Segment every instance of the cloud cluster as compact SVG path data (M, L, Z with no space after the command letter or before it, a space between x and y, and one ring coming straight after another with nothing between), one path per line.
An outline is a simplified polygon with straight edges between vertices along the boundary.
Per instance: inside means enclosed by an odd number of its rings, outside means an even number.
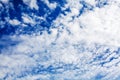
M119 1L117 0L114 1L110 0L109 1L105 0L66 0L66 4L60 8L61 12L57 17L52 23L50 27L50 33L49 35L47 31L45 31L40 36L39 33L34 33L33 31L32 35L25 34L9 36L9 38L5 36L0 40L0 54L0 79L5 80L39 80L96 80L118 80L120 75L120 60L120 46L119 48L120 43L119 39L120 19L119 20L120 14ZM9 21L10 24L15 25L26 24L30 24L34 25L39 23L35 19L35 17L37 17L41 19L46 19L42 15L42 17L34 15L33 19L32 17L31 17L27 14L22 14L23 22L21 22L18 20L14 19ZM52 10L56 7L58 3L56 2L51 3L47 0L43 2L49 6ZM37 10L37 5L35 6L31 6L31 8L36 8ZM28 6L29 1L25 0L25 2ZM34 26L29 26L32 27ZM15 43L17 44L12 44Z

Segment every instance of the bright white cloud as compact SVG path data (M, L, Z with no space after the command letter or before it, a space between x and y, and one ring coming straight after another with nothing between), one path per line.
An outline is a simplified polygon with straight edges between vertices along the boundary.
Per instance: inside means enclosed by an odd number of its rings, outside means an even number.
M44 0L45 4L47 4L47 6L51 9L55 9L57 5L57 3L53 2L55 3L51 3L47 0Z
M25 24L26 23L35 24L34 20L29 16L27 14L23 14L22 18Z
M20 25L21 22L15 19L11 20L8 22L13 25Z
M38 10L39 6L38 8L37 1L35 0L24 0L22 1L26 4L32 9L34 8L34 9Z

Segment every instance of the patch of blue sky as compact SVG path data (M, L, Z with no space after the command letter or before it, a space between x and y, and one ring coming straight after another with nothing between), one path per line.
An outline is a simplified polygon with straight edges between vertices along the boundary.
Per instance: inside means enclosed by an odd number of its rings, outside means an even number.
M108 0L96 0L97 2L96 7L100 7L99 8L106 6L104 5L108 5Z
M79 16L83 14L85 14L83 13L87 10L93 10L94 6L90 4L85 2L86 1L80 1L80 4L82 4L82 7L79 12L80 12L79 15Z
M50 4L51 3L55 2L59 4L57 5L60 5L62 7L67 3L66 0L49 0Z

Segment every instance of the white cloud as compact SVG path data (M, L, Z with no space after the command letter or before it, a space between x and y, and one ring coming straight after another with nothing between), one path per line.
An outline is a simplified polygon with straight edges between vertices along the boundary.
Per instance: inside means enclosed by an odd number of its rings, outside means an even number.
M26 23L35 24L34 20L29 16L27 14L23 14L22 18L25 24Z
M0 0L4 3L8 3L9 0Z
M73 16L78 15L78 12L73 10L71 14L70 12L66 15L68 16L63 16L58 18L55 22L57 23L55 24L61 24L61 23L67 27L71 31L69 32L76 34L71 37L77 37L73 39L75 40L76 39L77 41L81 40L85 40L89 42L94 42L108 45L112 45L119 46L120 44L120 40L119 42L120 37L115 37L117 38L113 37L116 36L120 34L119 31L119 24L120 26L119 21L120 23L119 16L120 16L119 13L120 11L118 6L116 5L112 5L113 4L109 5L104 6L106 7L100 8L94 8L94 10L92 11L86 11L82 16L78 17L77 17L73 20L71 20L72 15ZM79 27L81 26L85 27L82 29ZM73 30L77 29L75 30L78 30L73 32ZM74 8L77 10L80 10L76 8ZM71 36L67 35L65 36L69 36L69 37ZM107 37L108 36L110 37ZM71 38L70 39L71 41Z
M83 0L86 2L90 4L91 5L96 6L94 5L98 2L95 0Z
M13 25L20 25L21 22L15 19L11 20L8 22Z
M37 1L35 0L24 0L22 1L26 4L32 9L34 8L34 9L38 10L39 6L38 8Z
M30 4L30 8L33 8L31 9L35 8L37 11L39 7L38 8L37 1L35 0L31 0Z
M51 3L47 0L44 0L44 1L50 9L55 9L57 5L57 3L53 2L55 3Z

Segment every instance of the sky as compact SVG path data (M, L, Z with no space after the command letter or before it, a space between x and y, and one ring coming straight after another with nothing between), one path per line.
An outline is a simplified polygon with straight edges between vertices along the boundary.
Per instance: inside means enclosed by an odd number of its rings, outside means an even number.
M0 80L119 80L120 78L120 36L119 38L120 33L119 28L120 30L120 1L118 0L22 0L0 0Z

